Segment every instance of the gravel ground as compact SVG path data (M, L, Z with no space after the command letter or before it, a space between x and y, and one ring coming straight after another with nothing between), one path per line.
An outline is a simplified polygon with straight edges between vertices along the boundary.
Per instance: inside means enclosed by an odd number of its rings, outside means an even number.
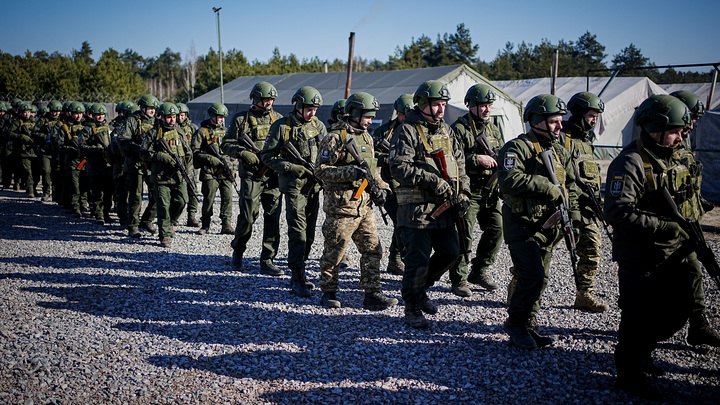
M506 316L506 289L510 259L504 247L489 274L504 286L493 293L474 288L472 299L453 296L446 278L430 290L430 297L441 306L430 331L416 331L404 325L402 305L379 313L361 309L363 294L358 289L358 253L353 246L348 251L354 266L341 272L341 309L329 310L318 305L320 295L316 290L311 299L296 298L288 292L289 276L275 278L258 274L261 219L246 255L254 269L245 273L229 272L230 235L220 235L217 218L206 236L197 236L191 228L179 227L171 250L160 248L157 238L146 234L139 240L130 240L119 226L101 226L90 220L70 218L59 206L21 197L21 193L0 190L0 403L18 404L105 403L128 404L175 403L490 403L641 403L614 388L613 350L618 322L616 265L611 262L607 240L598 281L598 295L612 306L602 315L573 310L574 285L564 247L556 250L551 277L539 318L542 329L559 337L554 346L530 352L510 346L501 326ZM655 361L668 372L656 381L671 403L718 403L720 396L720 362L717 349L686 346L684 329L656 350ZM322 252L321 218L308 272L310 280L318 281L318 258ZM718 288L705 280L712 324L718 326ZM399 298L400 277L382 273L387 294ZM288 273L285 262L287 240L284 232L277 264ZM388 247L391 231L378 218L382 243Z

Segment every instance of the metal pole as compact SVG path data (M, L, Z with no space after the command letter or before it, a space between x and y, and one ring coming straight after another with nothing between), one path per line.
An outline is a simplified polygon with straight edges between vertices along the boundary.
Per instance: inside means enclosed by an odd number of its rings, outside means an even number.
M551 88L551 94L554 95L556 94L557 80L558 71L559 57L559 50L556 49L554 55L553 62Z
M354 43L355 32L351 32L349 39L349 54L347 74L346 79L345 96L346 100L350 95L352 76L353 61Z
M221 44L221 36L219 12L222 9L213 7L213 11L217 14L218 38L219 57L220 79L221 103L224 103L224 96L223 75L222 60L223 60Z
M718 76L718 66L720 66L720 65L715 65L714 68L710 91L708 95L706 110L711 110L712 108L712 104L716 85Z

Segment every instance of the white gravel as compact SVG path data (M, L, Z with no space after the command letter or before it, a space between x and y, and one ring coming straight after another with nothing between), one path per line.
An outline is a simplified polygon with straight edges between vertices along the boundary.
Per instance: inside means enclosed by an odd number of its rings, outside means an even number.
M288 292L289 276L275 278L259 274L258 265L262 219L257 223L247 256L254 268L248 273L229 272L231 235L219 235L219 220L215 218L209 235L196 236L193 229L180 226L171 250L160 248L157 238L146 234L139 240L130 240L119 226L101 226L88 219L73 219L58 206L24 198L21 193L3 190L0 196L0 403L17 404L113 403L118 404L185 403L410 403L554 403L641 403L614 388L613 352L618 322L616 266L611 260L607 240L596 292L612 307L607 313L595 314L573 310L574 285L564 247L559 247L553 260L553 271L539 318L543 330L560 337L554 346L530 352L511 347L502 329L510 261L507 249L503 248L489 274L504 287L492 293L473 287L474 296L466 300L452 295L446 278L429 293L440 308L431 331L417 331L403 325L403 306L372 313L361 308L363 294L358 288L358 253L353 246L349 251L354 266L341 272L340 310L327 310L318 305L320 294L316 289L310 299L296 298ZM720 396L720 362L717 349L687 346L684 330L659 346L654 359L668 372L656 381L672 403L717 403ZM322 251L321 216L307 274L317 284L319 257ZM718 288L707 279L705 283L709 314L718 329ZM399 298L400 277L382 273L386 294ZM284 229L277 264L286 271L287 236ZM378 217L381 240L387 248L391 232Z

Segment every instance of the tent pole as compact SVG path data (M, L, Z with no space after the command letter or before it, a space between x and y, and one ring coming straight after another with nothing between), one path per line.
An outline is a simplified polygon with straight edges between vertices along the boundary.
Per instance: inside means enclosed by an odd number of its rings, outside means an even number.
M349 39L349 52L347 72L346 80L345 95L345 99L349 98L351 89L352 74L353 64L353 58L354 44L355 32L351 32Z
M554 53L553 66L552 71L551 94L554 95L556 94L557 80L558 71L559 57L559 51L557 48Z
M616 76L620 73L621 69L616 69L618 70L615 70L608 81L600 92L599 91L598 97L602 97L601 96L608 86Z
M707 107L706 107L709 111L712 107L712 102L714 97L714 93L717 81L718 73L718 66L720 66L720 65L714 65L714 68L710 91L708 95L707 103Z

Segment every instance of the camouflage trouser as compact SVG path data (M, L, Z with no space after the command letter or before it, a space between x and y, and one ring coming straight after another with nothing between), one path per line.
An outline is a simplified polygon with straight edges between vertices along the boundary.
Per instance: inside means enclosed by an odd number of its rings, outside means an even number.
M28 193L35 193L35 186L33 174L32 170L33 166L33 162L38 158L19 158L19 166L21 177L21 183L25 185L26 191Z
M112 196L114 188L112 176L110 173L106 175L88 175L89 195L90 204L92 209L91 214L96 218L103 218L109 214L112 206Z
M334 292L338 290L339 271L338 266L351 239L361 254L360 265L360 280L359 287L367 293L372 292L379 292L381 289L380 272L379 268L382 255L382 248L378 236L375 215L371 207L366 205L360 209L360 216L356 217L327 215L322 230L325 239L323 255L320 260L320 286L323 292Z
M703 286L703 273L701 265L697 258L697 254L693 252L688 257L687 261L688 269L690 274L693 292L693 303L691 307L692 315L701 315L706 312L705 296Z
M44 196L52 194L51 163L51 157L48 155L42 155L38 157L38 170L34 171L34 176L38 179L42 178L42 192ZM35 183L37 184L37 180Z
M589 224L582 224L580 228L580 236L577 242L577 251L579 258L575 280L578 291L593 289L595 282L595 278L599 268L600 256L600 251L602 240L600 232L596 223L592 222Z

